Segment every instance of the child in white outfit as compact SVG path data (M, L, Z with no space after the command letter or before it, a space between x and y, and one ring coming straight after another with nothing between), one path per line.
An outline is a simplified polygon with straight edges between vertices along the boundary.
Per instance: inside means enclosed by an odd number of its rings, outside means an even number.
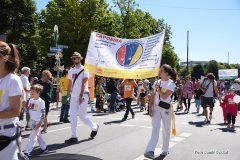
M32 131L29 136L28 143L27 145L24 153L29 157L32 155L30 155L32 151L36 141L37 140L39 144L41 149L41 153L45 153L49 150L47 150L47 146L41 134L41 126L44 120L45 116L45 102L39 97L43 89L44 88L40 85L36 84L31 87L31 96L32 98L30 99L28 107L29 107L30 121L30 125L32 129Z

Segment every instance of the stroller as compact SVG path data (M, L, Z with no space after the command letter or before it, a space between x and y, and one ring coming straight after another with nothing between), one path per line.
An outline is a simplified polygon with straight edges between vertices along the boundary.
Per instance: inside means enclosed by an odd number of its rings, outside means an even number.
M118 112L125 109L125 102L123 98L118 94L117 93L117 98L115 104L116 111ZM108 106L103 108L104 109L104 113L106 113L106 111L110 110L111 95L111 94L106 93L105 96L105 104L107 104L103 106Z

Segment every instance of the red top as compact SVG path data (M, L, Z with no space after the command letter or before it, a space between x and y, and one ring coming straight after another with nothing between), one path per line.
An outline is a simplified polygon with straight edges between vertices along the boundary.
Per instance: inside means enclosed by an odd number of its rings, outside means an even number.
M238 104L234 103L233 99L235 95L236 94L228 94L224 97L224 101L226 104L226 111L227 113L231 113L232 115L237 116L238 110Z

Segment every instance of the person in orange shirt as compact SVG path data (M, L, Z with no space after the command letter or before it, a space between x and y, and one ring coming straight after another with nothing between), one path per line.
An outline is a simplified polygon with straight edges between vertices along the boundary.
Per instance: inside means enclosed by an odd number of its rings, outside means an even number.
M134 89L137 88L137 85L135 81L130 79L127 79L122 82L122 83L124 90L123 98L125 99L126 103L126 112L122 120L125 121L127 119L129 112L130 111L132 115L133 120L135 115L131 107L131 104L134 97Z

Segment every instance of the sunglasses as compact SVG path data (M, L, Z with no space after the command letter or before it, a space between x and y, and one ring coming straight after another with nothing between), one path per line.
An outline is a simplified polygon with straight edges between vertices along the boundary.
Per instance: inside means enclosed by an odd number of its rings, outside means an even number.
M76 57L72 58L72 60L80 59L78 58L80 57Z

